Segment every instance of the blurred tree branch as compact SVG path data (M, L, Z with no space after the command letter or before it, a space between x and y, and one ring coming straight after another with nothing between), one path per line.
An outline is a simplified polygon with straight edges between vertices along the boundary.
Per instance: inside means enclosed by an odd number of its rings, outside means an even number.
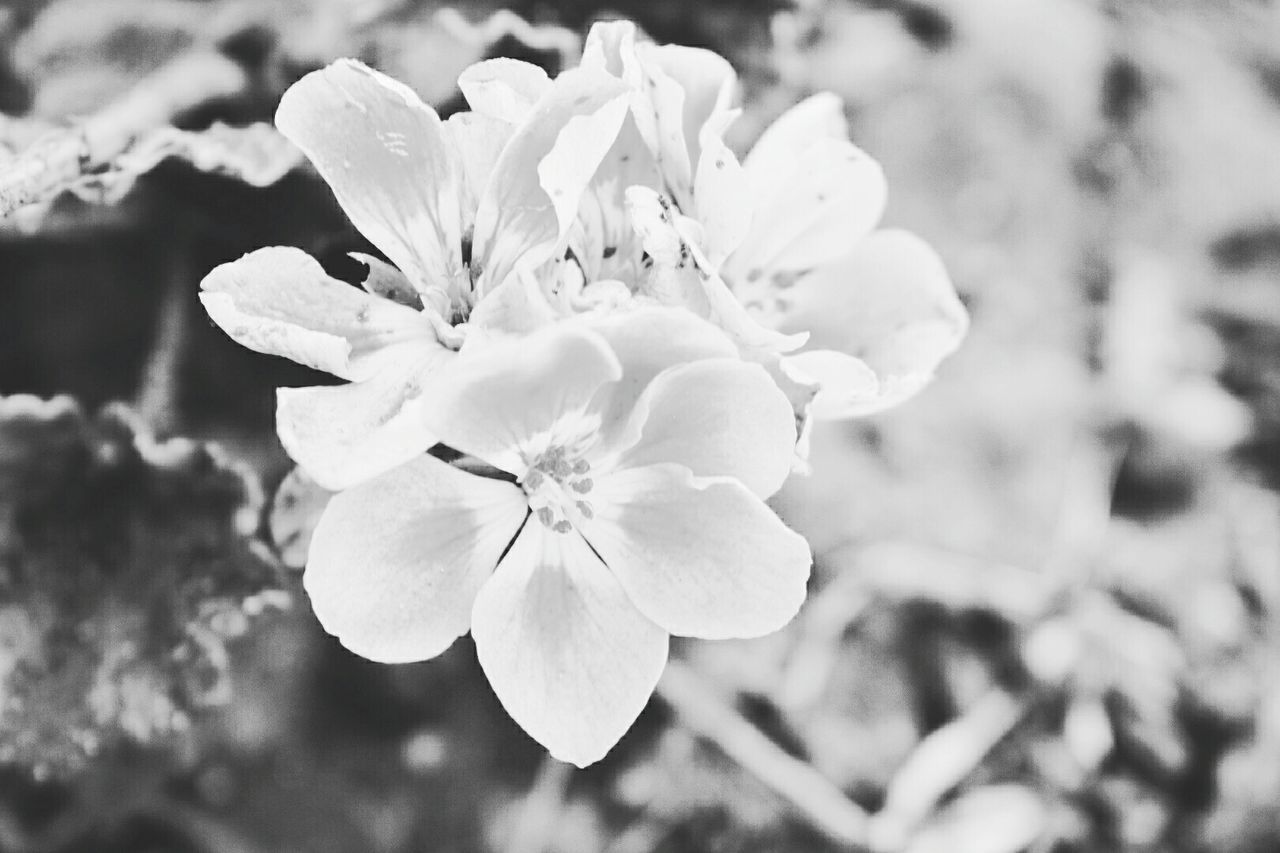
M670 660L656 691L675 711L682 722L700 736L710 741L759 780L785 799L817 830L846 848L864 849L868 847L869 815L809 764L788 754L705 687L698 675L679 660Z

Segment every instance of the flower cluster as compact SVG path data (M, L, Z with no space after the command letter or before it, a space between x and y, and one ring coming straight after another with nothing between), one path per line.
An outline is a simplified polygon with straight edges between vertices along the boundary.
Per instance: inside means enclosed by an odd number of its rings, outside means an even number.
M442 120L408 88L355 61L343 60L301 79L283 97L275 121L325 178L350 220L388 259L358 256L370 269L362 291L330 277L316 261L295 248L267 247L213 270L203 282L202 302L215 322L245 347L290 358L348 381L344 385L279 389L277 419L279 438L304 472L335 492L313 533L304 581L317 616L350 650L376 661L398 662L430 659L469 630L490 683L512 717L556 757L584 766L605 754L642 710L664 665L669 634L715 638L760 636L786 624L804 600L810 548L763 503L784 483L810 418L841 418L882 410L919 390L963 337L968 320L936 255L919 238L876 230L886 195L879 167L847 140L841 102L832 95L815 95L781 116L740 163L722 137L735 118L733 70L711 51L641 42L629 23L593 27L580 65L551 78L539 67L506 58L468 67L458 82L472 110Z

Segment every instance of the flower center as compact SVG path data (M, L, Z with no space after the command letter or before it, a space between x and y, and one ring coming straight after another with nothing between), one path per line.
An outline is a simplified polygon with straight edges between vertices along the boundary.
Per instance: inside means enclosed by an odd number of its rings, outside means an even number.
M574 528L574 522L593 518L593 508L584 498L592 489L594 484L590 476L590 465L584 457L571 457L563 446L556 445L539 454L519 482L525 492L534 515L545 527L557 533L567 533Z

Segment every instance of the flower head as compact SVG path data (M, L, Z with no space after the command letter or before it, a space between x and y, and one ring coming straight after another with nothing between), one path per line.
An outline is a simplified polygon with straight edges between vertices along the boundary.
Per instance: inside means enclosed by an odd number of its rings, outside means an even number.
M455 381L436 400L429 428L445 442L505 476L482 477L425 455L333 498L314 533L304 582L321 623L353 651L377 661L406 661L432 658L470 628L481 663L500 700L515 720L559 758L581 765L597 761L628 728L649 698L666 659L668 634L714 638L757 636L778 629L794 615L804 597L810 561L809 547L762 503L787 477L795 429L790 406L761 367L732 358L733 346L711 327L682 312L648 308L620 322L560 325L461 358ZM664 353L659 343L676 335L707 357L691 362Z
M904 401L927 384L939 363L959 346L969 322L938 256L921 239L902 231L874 231L886 205L886 182L878 164L848 140L842 102L832 93L816 94L788 111L767 129L741 163L723 140L738 111L731 107L736 78L727 61L708 50L638 41L632 23L597 23L588 36L581 67L614 75L630 91L630 115L614 147L622 145L631 126L654 179L632 182L626 190L626 210L652 261L650 277L635 289L667 304L681 304L717 322L737 339L745 355L774 364L779 380L819 386L812 413L820 418L843 418L878 411Z
M211 317L239 343L262 352L280 355L351 381L349 385L280 390L277 427L286 450L323 486L342 489L412 458L436 443L415 414L446 376L485 300L526 269L538 267L552 255L575 218L578 199L613 140L625 112L624 88L606 75L575 69L550 82L515 123L475 113L461 113L444 121L405 86L357 62L343 59L300 80L285 93L276 115L277 127L307 155L355 226L391 260L391 264L360 255L370 267L365 294L329 277L316 261L297 249L265 248L213 270L202 283L202 299Z

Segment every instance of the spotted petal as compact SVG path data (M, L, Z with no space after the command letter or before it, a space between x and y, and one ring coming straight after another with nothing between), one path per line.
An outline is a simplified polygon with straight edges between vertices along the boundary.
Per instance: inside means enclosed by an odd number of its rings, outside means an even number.
M823 92L808 97L790 108L765 129L744 160L744 167L758 184L765 184L776 175L791 171L804 155L807 148L819 140L846 140L848 136L848 124L845 117L843 101L835 93Z
M284 93L275 117L277 128L305 153L330 187L351 222L420 288L446 288L466 273L462 267L458 177L439 116L408 87L356 61L346 58L305 76Z
M727 110L736 82L736 75L730 63L715 52L705 49L672 44L656 45L647 43L637 46L637 55L646 66L656 66L682 90L683 98L680 107L680 130L688 164L695 165L699 162L703 145L701 134L703 128L712 115Z
M599 760L626 732L649 700L666 661L668 634L640 613L607 568L577 533L555 534L533 521L527 523L500 566L476 599L472 617L472 631L480 663L503 706L518 724L557 758L582 767Z
M202 282L201 300L211 318L238 343L259 352L281 356L343 378L355 380L371 377L386 365L402 359L407 354L439 347L430 323L423 315L412 309L362 291L328 276L318 262L302 251L286 247L268 247L214 268Z
M424 660L440 653L469 628L471 606L527 514L527 505L520 490L510 483L471 475L428 456L422 456L360 486L339 493L330 500L312 536L304 582L319 622L349 649L365 658L390 663Z
M717 270L732 252L740 246L749 233L753 217L753 205L749 181L737 159L723 141L723 134L728 125L737 115L737 111L726 111L716 114L704 123L700 134L701 148L695 177L694 194L698 218L705 230L704 246L709 261Z
M814 142L788 168L762 176L751 171L755 214L752 225L737 252L732 255L725 268L726 277L736 281L781 273L791 274L812 269L843 256L880 221L887 197L887 185L879 164L846 140L825 139Z
M673 634L713 639L758 636L777 630L793 617L803 601L812 557L805 539L788 528L759 498L736 480L695 478L682 466L666 464L619 470L597 479L590 497L595 519L583 525L583 534L622 584L632 602L649 618Z

